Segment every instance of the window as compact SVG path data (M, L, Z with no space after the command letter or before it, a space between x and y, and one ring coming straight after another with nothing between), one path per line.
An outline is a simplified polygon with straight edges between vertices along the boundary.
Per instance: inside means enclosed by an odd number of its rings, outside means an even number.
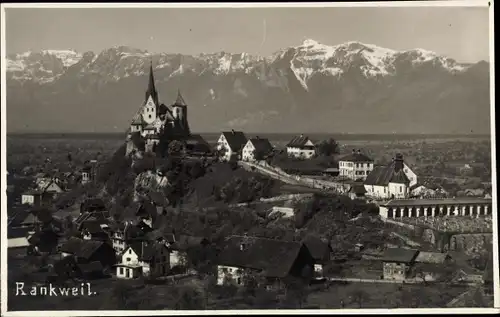
M122 275L123 275L123 267L120 267L119 270L119 274Z
M149 117L150 120L152 117L152 115L147 116Z
M237 284L241 284L241 278L237 278Z
M130 273L131 270L130 269L126 269L126 277L129 278L131 274Z
M131 254L132 252L132 250L130 248L128 253Z
M400 190L401 193L403 191L403 187L401 185Z
M131 260L131 258L127 257L126 260L128 262L132 261Z

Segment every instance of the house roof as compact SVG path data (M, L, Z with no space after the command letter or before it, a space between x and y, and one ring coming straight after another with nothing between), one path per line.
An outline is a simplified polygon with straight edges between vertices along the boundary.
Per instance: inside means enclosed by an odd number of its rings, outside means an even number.
M224 243L218 257L218 264L223 265L260 270L265 276L272 277L284 277L290 272L291 268L297 257L303 245L302 243L277 240L254 237L238 236L230 236ZM243 245L243 250L240 249L240 245Z
M351 192L357 194L364 194L366 193L366 189L365 189L364 185L359 184L355 184L350 187L349 192Z
M154 255L159 253L162 247L163 248L168 248L164 245L166 244L158 243L134 242L136 243L134 243L130 244L130 248L138 255L139 260L144 261L150 261L153 259Z
M270 142L267 138L252 138L248 140L251 142L254 147L256 152L263 154L266 154L272 151L273 149L273 147Z
M103 200L99 198L88 198L81 203L81 208L86 211L101 210L105 210L106 208L106 206Z
M328 242L324 241L318 237L312 236L308 236L303 241L303 242L309 250L313 258L317 261L322 261L327 260L328 253L332 250L330 245Z
M417 256L419 252L418 250L401 248L390 248L386 249L383 255L382 260L388 262L398 262L409 263L414 261Z
M222 132L231 150L231 151L236 152L240 151L245 145L248 141L245 135L242 131L233 131L235 130L228 132Z
M339 159L339 161L358 162L373 162L373 159L362 153L358 152L354 152L350 154L348 154Z
M60 235L55 232L52 230L45 230L41 231L36 232L28 238L28 242L33 245L38 245L44 243L48 243L56 241L59 239Z
M300 148L305 146L308 141L310 141L313 143L314 143L313 141L309 139L309 137L303 135L300 135L293 137L291 141L285 146L289 147L293 147Z
M208 243L207 239L203 237L190 236L186 235L180 235L176 237L174 236L175 241L168 247L173 250L184 251L189 249L195 247Z
M61 246L60 251L65 253L69 253L77 256L78 257L87 259L91 257L104 243L100 241L90 240L85 240L74 237L71 237Z
M139 205L136 212L136 216L150 216L154 219L157 215L157 210L153 203L147 200L145 200Z
M387 186L390 182L404 184L409 184L409 180L402 169L396 170L395 161L386 166L380 166L374 167L374 169L370 172L365 181L364 184L369 185L383 186Z
M95 234L104 233L106 232L102 227L103 222L93 220L95 221L86 221L82 223L80 231L81 230L86 230L91 234Z
M87 263L77 264L78 269L83 273L97 273L102 272L104 268L103 267L100 261L92 261L94 262Z
M415 260L416 262L423 263L443 264L449 255L446 253L432 252L428 252L420 251L418 255Z

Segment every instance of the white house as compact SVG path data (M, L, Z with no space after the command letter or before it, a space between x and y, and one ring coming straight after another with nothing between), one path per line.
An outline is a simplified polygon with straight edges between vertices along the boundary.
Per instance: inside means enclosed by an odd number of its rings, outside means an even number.
M351 179L356 180L360 179L365 180L370 173L374 167L373 159L372 159L364 154L362 154L360 150L353 150L351 154L346 155L339 160L339 175Z
M21 198L21 202L22 204L33 205L40 205L42 198L43 193L39 191L31 190L33 191L29 191L22 194Z
M118 278L124 278L129 279L138 277L141 275L155 277L167 275L170 269L169 257L169 253L168 249L164 243L148 243L143 241L141 242L133 243L122 253L120 262L116 267L117 269L116 273Z
M401 154L397 154L395 159L391 163L386 166L378 166L373 169L365 180L364 185L366 191L366 195L374 198L385 199L398 199L407 198L410 193L410 181L404 170L406 165L404 163L403 157Z
M227 161L234 159L240 159L242 150L245 145L248 141L244 133L240 131L235 131L233 130L229 132L222 132L222 133L217 142L217 146L216 147L218 151L225 151L224 155L222 158Z
M265 139L257 137L249 139L243 148L242 153L242 159L245 161L254 161L260 157L262 157L272 152L273 151L273 147L267 138Z
M316 153L316 147L312 140L311 141L308 137L301 134L301 135L295 137L286 145L287 151L288 156L292 157L308 159L313 157Z

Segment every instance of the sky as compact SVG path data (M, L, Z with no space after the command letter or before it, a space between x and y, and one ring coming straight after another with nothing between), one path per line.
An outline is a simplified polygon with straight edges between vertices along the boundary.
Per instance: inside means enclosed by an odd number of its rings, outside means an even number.
M123 45L155 52L193 54L217 52L246 53L267 56L282 48L299 45L306 39L313 39L326 45L336 45L348 41L357 41L397 50L407 50L417 48L427 49L455 59L460 62L475 62L489 59L489 36L488 8L470 7L356 8L325 8L140 8L89 8L85 9L7 8L5 12L7 54L46 49L72 49L79 52L92 51L97 53L109 47Z

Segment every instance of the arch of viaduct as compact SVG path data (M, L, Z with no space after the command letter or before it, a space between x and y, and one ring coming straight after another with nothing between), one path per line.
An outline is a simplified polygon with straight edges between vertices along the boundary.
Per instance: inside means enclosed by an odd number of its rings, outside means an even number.
M447 199L400 199L392 200L379 206L379 212L380 216L385 218L418 217L460 216L480 217L481 216L492 215L492 199L474 198L451 198Z

